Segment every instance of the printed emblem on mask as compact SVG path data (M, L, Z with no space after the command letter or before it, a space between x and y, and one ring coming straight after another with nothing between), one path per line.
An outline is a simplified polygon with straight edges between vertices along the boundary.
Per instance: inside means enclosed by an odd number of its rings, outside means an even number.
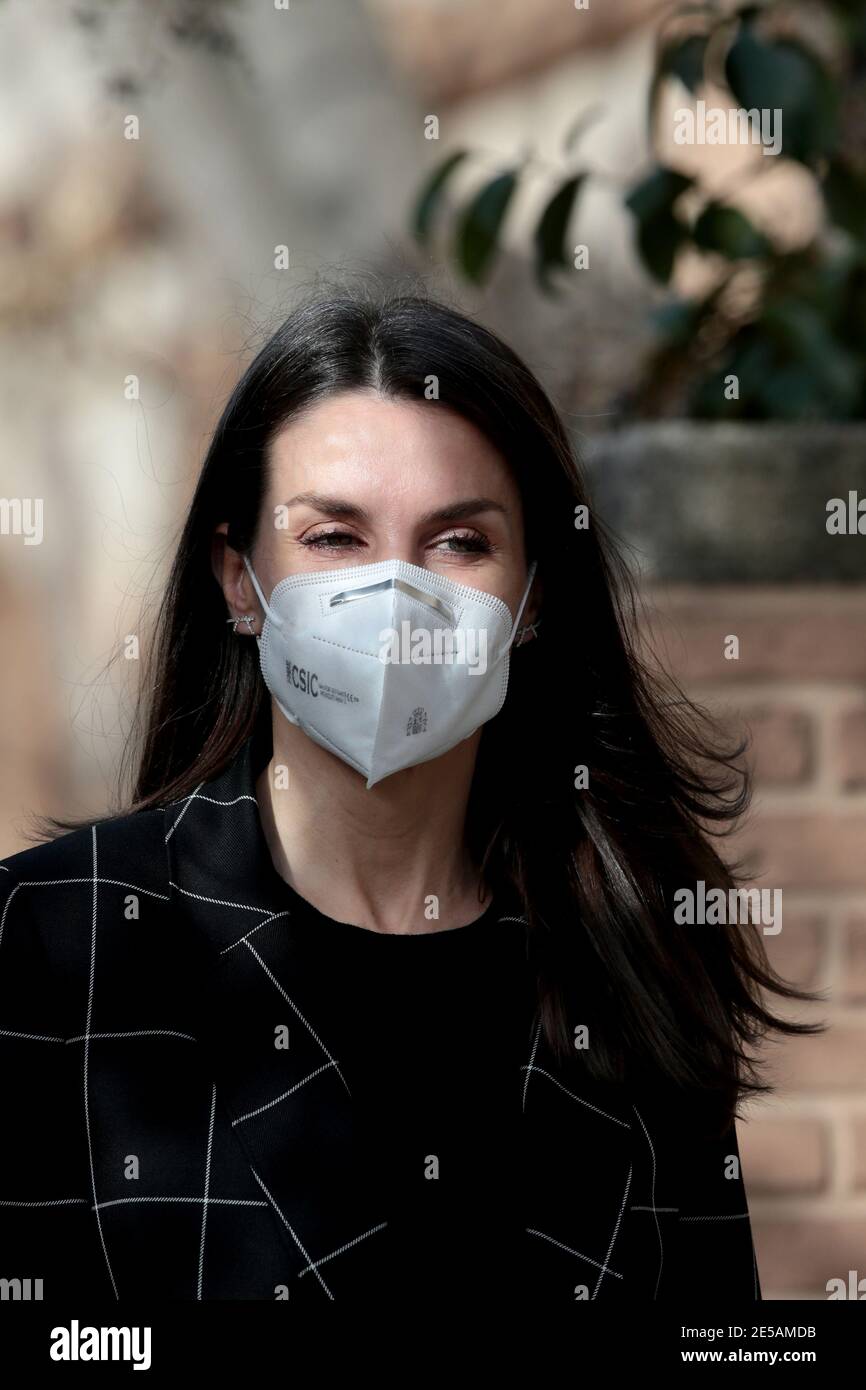
M423 707L416 707L412 712L408 722L406 730L407 736L425 732L427 728L428 717L427 712Z

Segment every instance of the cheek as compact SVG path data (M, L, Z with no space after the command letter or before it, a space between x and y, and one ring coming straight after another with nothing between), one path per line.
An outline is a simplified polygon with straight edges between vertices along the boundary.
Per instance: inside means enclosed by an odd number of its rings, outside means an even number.
M508 570L504 572L502 567L493 563L482 567L478 566L464 575L454 576L472 587L490 594L507 605L513 617L517 610L522 594L520 580L511 578L509 565Z

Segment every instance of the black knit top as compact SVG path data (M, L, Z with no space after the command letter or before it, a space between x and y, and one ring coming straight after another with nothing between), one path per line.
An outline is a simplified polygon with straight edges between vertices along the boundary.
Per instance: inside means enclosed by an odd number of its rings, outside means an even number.
M356 1158L362 1182L381 1195L377 1207L387 1213L388 1229L373 1241L379 1256L369 1292L371 1301L408 1302L422 1308L437 1300L467 1305L515 1286L526 1237L519 1224L520 1114L534 1003L526 957L526 924L493 901L479 918L455 929L393 934L331 920L286 884L291 913L288 925L301 958L340 996L330 1004L342 1023L340 1064L354 1099Z

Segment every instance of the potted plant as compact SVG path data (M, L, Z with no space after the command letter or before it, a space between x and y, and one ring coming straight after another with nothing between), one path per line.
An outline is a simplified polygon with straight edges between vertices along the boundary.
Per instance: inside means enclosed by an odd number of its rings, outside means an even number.
M731 5L706 1L673 8L660 28L646 111L655 165L623 192L642 262L659 289L653 344L619 403L617 430L595 441L589 468L601 485L596 497L610 520L634 535L629 519L651 480L658 516L679 499L691 517L699 512L681 490L698 488L711 514L715 489L735 474L742 497L758 496L748 468L765 476L761 500L782 527L775 561L766 528L750 565L741 545L731 552L723 528L708 526L696 555L655 555L655 573L678 578L695 563L708 577L781 579L815 569L811 577L866 578L866 545L830 545L825 504L842 489L866 488L866 403L866 0L815 0L807 7L780 0ZM721 144L720 119L742 137L765 144L744 177L759 182L780 159L794 161L818 192L822 212L808 245L787 250L737 206L738 187L723 198L675 164L676 144L696 139ZM584 114L565 136L562 175L553 182L532 234L532 264L541 293L563 293L575 257L569 233L586 182L596 176L575 162L573 151L592 111ZM529 151L510 167L495 172L457 212L451 255L460 274L482 284L492 268L511 200L533 159ZM451 152L428 177L412 208L413 233L421 243L428 242L455 170L474 156L466 149ZM680 257L701 258L704 288L687 296L675 288ZM673 84L680 84L680 130L659 129L659 111ZM614 458L622 458L623 486L616 484ZM667 481L663 478L665 454L675 456ZM645 525L640 537L652 555L653 543ZM647 440L655 471L647 477ZM671 421L654 429L643 422L661 419Z

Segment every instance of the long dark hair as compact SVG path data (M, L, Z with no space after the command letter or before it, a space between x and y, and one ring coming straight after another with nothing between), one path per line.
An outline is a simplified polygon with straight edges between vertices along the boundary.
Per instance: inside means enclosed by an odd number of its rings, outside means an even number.
M509 461L522 494L528 558L537 558L543 585L543 625L538 638L515 649L504 709L483 730L468 812L469 846L492 891L514 892L529 923L542 1028L557 1057L574 1056L574 1027L587 1025L591 1044L582 1055L594 1078L616 1084L628 1073L652 1084L711 1098L719 1126L729 1123L743 1094L771 1092L751 1051L770 1029L789 1034L816 1033L825 1027L772 1015L761 991L810 1002L822 996L796 988L773 972L754 922L682 927L673 920L673 893L698 882L727 892L747 880L721 858L712 841L731 830L749 806L750 786L742 761L747 739L726 747L713 721L640 646L644 604L619 546L597 516L583 529L574 523L589 497L561 418L533 373L501 339L459 311L424 294L360 289L309 294L261 348L232 392L216 428L188 511L157 622L133 731L137 766L130 803L110 815L137 812L182 797L222 771L271 706L258 665L256 643L235 640L211 565L211 538L219 522L229 522L228 543L241 550L252 544L263 494L268 443L301 410L335 393L371 387L387 398L427 401L431 380L438 382L438 400L477 426ZM82 822L51 820L53 833L76 829ZM576 767L588 768L588 786L576 787Z

